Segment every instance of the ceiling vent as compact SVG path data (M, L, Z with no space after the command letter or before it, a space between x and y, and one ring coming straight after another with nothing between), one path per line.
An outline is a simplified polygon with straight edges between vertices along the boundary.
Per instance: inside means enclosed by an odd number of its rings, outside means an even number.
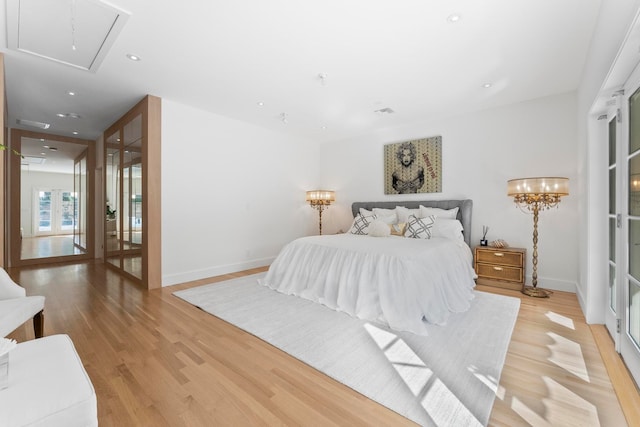
M26 156L23 156L21 163L23 165L37 164L40 165L45 163L46 158L44 157Z
M50 125L49 123L40 122L31 120L22 119L18 119L17 118L16 123L20 125L32 127L42 129L47 129L51 126Z
M128 19L129 14L99 0L7 0L7 43L9 48L82 69L95 72L102 62Z

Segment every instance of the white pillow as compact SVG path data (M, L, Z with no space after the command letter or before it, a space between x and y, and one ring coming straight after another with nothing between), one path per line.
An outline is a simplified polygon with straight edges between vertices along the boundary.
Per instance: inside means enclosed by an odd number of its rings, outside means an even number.
M412 238L427 239L431 239L431 229L435 221L435 216L430 216L426 218L418 218L413 215L410 215L405 232L405 237Z
M464 237L462 233L463 227L459 220L439 217L436 217L433 225L431 228L431 237L440 237L452 239L457 240L464 240Z
M426 217L432 215L443 218L456 219L458 214L459 206L452 209L444 209L429 207L427 207L420 205L419 210L420 208L420 213L421 217Z
M359 208L359 213L364 216L373 216L374 214L374 212L370 210L368 210L364 208Z
M393 209L375 208L374 207L373 212L379 218L385 218L385 223L390 224L397 224L398 222L398 218L397 213L395 208Z
M369 225L368 230L368 235L374 237L386 237L390 235L390 230L389 225L380 219L376 219Z
M401 223L408 223L409 221L409 216L412 215L416 217L417 218L421 218L423 217L420 212L420 208L414 209L409 209L401 206L397 206L396 208L396 212L398 217L398 222Z
M349 233L359 235L367 235L370 224L376 220L376 215L369 216L365 216L359 213L355 218L349 231Z

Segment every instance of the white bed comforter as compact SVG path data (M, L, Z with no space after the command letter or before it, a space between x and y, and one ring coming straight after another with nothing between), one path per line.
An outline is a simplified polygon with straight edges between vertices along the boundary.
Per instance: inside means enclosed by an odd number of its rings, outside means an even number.
M383 323L396 330L407 331L422 335L427 335L426 323L444 324L451 312L463 312L469 309L473 294L475 273L472 267L472 252L464 242L442 238L414 239L393 236L384 238L346 234L306 237L295 240L284 247L260 283L282 293L301 297L362 319Z

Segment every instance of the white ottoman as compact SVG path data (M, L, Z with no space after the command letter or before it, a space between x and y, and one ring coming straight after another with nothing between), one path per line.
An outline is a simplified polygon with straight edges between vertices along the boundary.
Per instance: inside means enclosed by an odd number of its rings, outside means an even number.
M69 336L65 335L54 335L21 343L9 353L9 374L8 387L0 391L0 427L26 426L97 426L97 404L95 391Z

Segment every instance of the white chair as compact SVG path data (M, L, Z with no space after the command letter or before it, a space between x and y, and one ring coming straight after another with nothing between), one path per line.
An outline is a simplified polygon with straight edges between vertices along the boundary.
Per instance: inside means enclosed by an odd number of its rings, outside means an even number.
M26 296L26 290L13 281L4 269L0 268L0 337L5 337L20 326L30 319L33 319L34 330L36 338L42 338L44 331L44 318L43 313L45 298L44 296Z
M98 426L97 413L97 400L94 387L69 336L65 335L51 335L44 338L22 342L9 352L8 375L8 383L7 388L0 390L0 426L61 427L89 427Z

